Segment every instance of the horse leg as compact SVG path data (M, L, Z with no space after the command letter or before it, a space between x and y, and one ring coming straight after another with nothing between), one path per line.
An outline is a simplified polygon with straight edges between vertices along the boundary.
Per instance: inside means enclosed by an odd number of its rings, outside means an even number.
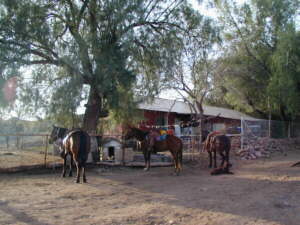
M182 151L178 151L177 153L178 161L178 167L180 173L182 170Z
M63 168L62 175L60 176L65 177L66 171L66 163L67 159L65 158L67 158L67 154L65 154L63 158L64 162L63 163Z
M224 163L226 159L226 158L223 152L219 152L219 153L222 158L221 167L223 167Z
M147 159L148 157L147 164L147 172L149 170L151 165L150 166L151 162L151 150L150 148L147 152Z
M80 173L81 169L77 160L74 160L75 162L77 173L76 179L76 183L79 183L80 181Z
M212 152L210 151L208 151L209 157L209 168L212 168Z
M227 162L227 166L229 169L232 165L229 161L229 150L227 150L225 154L225 161Z
M177 176L178 174L178 159L177 154L172 151L170 151L172 155L175 169L174 171Z
M70 158L70 161L69 170L70 168L69 173L69 177L72 177L72 171L73 163L73 159L72 154Z
M214 157L214 168L217 168L217 155L216 150L213 151Z
M143 152L145 161L145 166L144 171L148 171L150 167L150 161L151 153L149 149L147 148L145 148Z
M85 171L85 166L82 167L83 175L83 182L86 183L87 183L87 181Z

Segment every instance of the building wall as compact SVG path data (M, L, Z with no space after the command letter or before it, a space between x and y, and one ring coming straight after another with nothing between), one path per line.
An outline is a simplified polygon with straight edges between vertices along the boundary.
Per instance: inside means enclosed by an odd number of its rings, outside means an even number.
M189 121L191 116L187 115L179 115L181 114L162 112L145 110L144 113L145 121L141 122L140 127L143 128L147 129L148 127L153 126L160 125L156 122L158 122L161 120L158 118L165 118L164 120L164 124L167 125L174 125L176 120L178 125L178 121L186 120ZM211 119L208 123L205 124L205 128L210 131L212 131L218 129L226 129L230 127L240 127L240 120L227 118L218 117L218 118ZM197 128L191 128L191 133L195 134L199 133L199 129L198 131ZM165 120L168 115L168 121Z
M144 116L145 120L140 123L140 127L142 128L146 128L149 126L161 126L163 127L165 125L174 125L175 123L176 113L172 113L155 111L144 110Z
M168 125L170 126L175 124L179 124L179 122L184 121L190 122L190 115L173 113L163 112L156 111L144 110L144 117L145 119L139 123L139 127L143 129L148 130L148 129L158 125L158 123L164 122L164 125ZM205 125L205 129L209 131L213 131L214 129L213 128L223 127L226 129L230 127L240 127L240 120L225 118L219 117L217 118L212 119L207 123ZM122 127L120 124L117 128L109 133L111 135L121 135L122 133ZM199 130L196 126L196 128L191 128L189 132L184 133L199 134ZM184 130L177 127L175 129L176 131L181 130L182 133L183 131ZM104 135L108 135L107 131ZM178 132L177 133L177 135L181 135ZM122 136L118 136L119 139Z
M224 124L224 128L226 129L230 127L240 127L240 120L225 118L220 117L218 118L213 119L208 123L211 124L207 126L208 128L208 130L212 131L213 129L213 127L217 127L216 125L219 124ZM215 123L215 126L214 125Z

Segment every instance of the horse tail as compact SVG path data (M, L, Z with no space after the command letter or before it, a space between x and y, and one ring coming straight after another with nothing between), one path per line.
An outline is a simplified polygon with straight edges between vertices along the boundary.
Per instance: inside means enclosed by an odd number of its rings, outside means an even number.
M224 136L226 137L226 150L229 152L231 148L231 141L229 137L228 136Z
M79 134L79 147L78 158L78 162L80 167L85 166L85 162L87 161L88 155L88 146L87 148L88 142L88 136L84 133L86 132L80 131Z

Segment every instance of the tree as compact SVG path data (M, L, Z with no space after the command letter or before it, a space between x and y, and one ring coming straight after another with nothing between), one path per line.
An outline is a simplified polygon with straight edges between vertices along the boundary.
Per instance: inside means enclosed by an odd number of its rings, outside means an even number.
M277 112L292 120L296 119L296 115L300 115L300 69L299 65L300 55L300 33L296 31L294 24L290 24L287 29L279 33L279 39L277 48L275 52L272 57L272 63L271 67L273 75L269 83L268 87L268 91L270 94L270 100L272 103L272 108L275 110L282 110L282 112Z
M178 92L184 100L184 101L188 103L193 113L193 120L199 122L200 131L200 135L202 135L204 130L204 112L203 105L207 97L213 88L212 83L212 74L217 67L214 60L215 54L213 50L214 45L219 42L219 32L218 27L214 25L213 20L209 18L198 16L197 19L189 20L194 22L190 26L190 35L183 37L184 43L181 50L181 54L175 66L175 71L173 74L169 87Z
M73 115L82 99L86 101L82 127L89 131L95 131L99 117L112 110L120 110L123 102L131 102L123 107L125 111L133 103L127 99L132 99L134 86L142 95L157 94L160 80L166 75L165 71L172 71L172 66L177 57L176 47L181 44L177 35L187 30L183 26L186 12L193 13L186 1L180 0L168 1L160 0L156 1L130 0L126 1L112 0L105 1L95 0L82 0L78 1L64 0L57 1L43 0L1 0L0 11L0 60L4 68L23 68L29 66L32 72L30 79L21 79L23 86L22 98L26 103L26 108L34 112L42 108L47 115ZM10 75L9 70L2 72L2 77Z
M290 110L289 103L284 99L289 95L294 102L297 99L292 92L300 93L297 89L297 79L289 79L296 76L291 70L283 72L281 68L285 67L286 62L279 55L286 57L280 47L286 43L286 38L283 34L290 36L290 39L298 39L294 27L297 11L299 8L299 1L295 0L253 0L241 5L224 0L215 0L215 5L218 9L220 13L220 21L224 27L223 35L225 42L223 55L220 60L223 64L221 72L219 75L219 83L223 83L223 94L225 93L225 101L235 108L258 115L265 118L270 110L274 116L283 120L289 120L297 114L296 110ZM297 58L296 50L289 53L290 58ZM280 85L277 85L280 69L281 71ZM287 91L286 95L277 94ZM273 103L271 105L267 104L269 100Z

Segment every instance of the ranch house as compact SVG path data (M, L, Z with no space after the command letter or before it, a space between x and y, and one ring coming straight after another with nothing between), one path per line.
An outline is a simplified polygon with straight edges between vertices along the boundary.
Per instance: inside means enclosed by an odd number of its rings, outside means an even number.
M179 124L191 121L192 112L188 104L182 101L178 101L160 98L155 98L154 101L141 103L138 106L139 110L142 110L144 118L144 120L140 122L139 127L146 129L154 127L161 128L172 128L177 136L186 135L199 135L199 127L188 127L182 128ZM208 106L204 106L204 113L205 117L213 117L219 115L219 116L208 121L205 125L208 131L213 131L217 130L224 129L232 130L232 133L238 133L241 126L241 118L248 120L256 120L256 119L240 112L233 110L220 107ZM122 127L117 127L114 131L110 131L105 135L121 135L122 131Z
M139 105L139 109L144 111L143 112L145 120L140 122L140 127L145 128L154 126L167 128L172 127L175 131L175 135L190 135L199 134L199 127L191 127L181 128L178 124L190 121L192 112L188 104L184 102L180 101L171 100L160 98L155 98L153 102L144 102ZM212 131L223 129L227 129L236 132L240 128L241 124L241 119L250 120L254 120L256 119L240 112L233 110L220 107L208 106L204 106L204 113L205 117L213 117L219 115L219 116L208 121L205 125L207 130Z

